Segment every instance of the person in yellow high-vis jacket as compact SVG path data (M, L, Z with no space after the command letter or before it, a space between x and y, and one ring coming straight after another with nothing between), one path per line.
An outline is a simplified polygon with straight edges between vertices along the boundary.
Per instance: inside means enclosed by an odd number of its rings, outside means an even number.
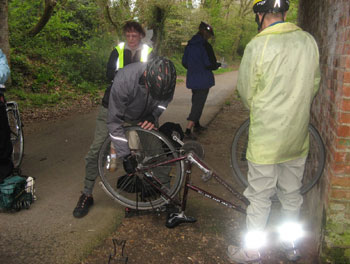
M228 253L230 260L240 263L259 261L261 248L265 238L264 230L269 216L271 205L271 198L276 192L282 206L281 224L287 224L291 227L297 227L299 212L303 199L299 191L309 147L309 139L308 128L311 104L319 86L320 79L318 46L313 37L292 23L284 22L289 5L289 0L255 0L253 8L259 28L259 34L249 42L245 49L239 70L237 89L245 106L250 110L250 122L247 154L248 166L248 188L243 192L250 202L248 207L246 220L247 228L244 247L229 246ZM291 236L281 243L286 256L291 261L297 260L300 256L296 245L296 238Z
M142 42L142 38L145 36L145 32L140 24L134 21L130 21L125 24L123 29L126 40L126 42L122 42L117 45L112 51L107 65L107 77L112 83L114 77L117 72L125 66L132 63L139 62L147 62L149 58L153 57L152 51L153 49L148 45ZM114 171L116 169L117 157L114 149L111 143L111 156L110 171ZM112 85L107 88L102 101L103 106L108 107L109 98L111 87Z
M73 212L73 216L77 218L82 218L87 214L94 201L92 196L92 192L94 187L95 181L98 176L98 153L104 141L108 135L107 120L109 97L114 78L118 71L120 69L129 64L137 62L148 62L153 55L152 47L142 42L142 40L145 36L145 32L141 25L134 21L127 21L123 27L123 31L126 42L119 43L111 52L107 65L107 79L112 82L107 88L104 95L97 118L94 139L89 151L85 159L86 165L85 170L84 187L83 191ZM112 159L115 154L112 153Z

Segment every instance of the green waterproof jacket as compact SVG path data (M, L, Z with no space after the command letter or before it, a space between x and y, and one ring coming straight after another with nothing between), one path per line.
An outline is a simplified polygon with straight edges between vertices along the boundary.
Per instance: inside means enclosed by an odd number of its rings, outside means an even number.
M320 81L319 60L319 53L317 44L312 36L295 25L287 22L273 25L260 32L246 47L239 70L239 74L237 88L245 106L250 110L250 121L247 159L253 163L262 164L276 164L306 156L309 149L309 139L308 128L310 108L314 97L318 90Z

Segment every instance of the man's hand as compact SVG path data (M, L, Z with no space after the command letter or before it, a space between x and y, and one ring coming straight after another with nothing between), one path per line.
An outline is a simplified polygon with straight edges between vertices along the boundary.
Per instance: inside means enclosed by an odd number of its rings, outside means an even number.
M147 130L151 130L155 128L154 122L155 124L155 119L153 115L152 116L151 114L147 116L143 122L138 123L139 126L142 126L140 127Z
M123 165L124 169L127 173L128 174L132 174L136 172L137 162L136 157L130 154L123 158Z

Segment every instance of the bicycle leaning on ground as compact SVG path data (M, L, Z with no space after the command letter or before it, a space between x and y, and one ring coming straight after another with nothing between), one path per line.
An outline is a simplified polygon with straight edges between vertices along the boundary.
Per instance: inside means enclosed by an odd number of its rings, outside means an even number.
M8 123L10 128L10 135L13 148L12 156L12 160L14 165L14 168L18 170L20 167L23 158L24 144L23 129L23 125L21 121L20 114L17 103L14 101L10 101L6 102L6 111L8 119ZM5 90L5 86L4 85L0 85L0 89L4 91Z
M183 143L177 133L172 134L173 141L177 142L180 147L175 148L173 143L163 134L154 130L145 130L137 126L125 127L126 135L137 135L139 143L131 149L132 154L136 156L138 164L135 174L127 175L123 168L123 163L117 164L117 169L112 172L109 170L110 162L110 137L107 138L101 148L99 155L98 163L101 180L101 185L106 192L115 200L122 205L132 209L141 210L163 210L164 206L172 204L181 210L171 213L167 219L166 226L170 228L184 222L196 222L194 218L185 215L188 191L192 190L227 207L234 209L244 214L246 213L245 207L250 202L232 186L223 179L203 161L204 153L203 149L199 143L195 141L190 141ZM191 183L191 174L193 165L197 166L203 173L202 180L207 181L213 178L220 184L226 188L242 205L226 200ZM318 171L323 170L324 162L324 147L316 130L312 128L311 135L311 144L310 153L307 164L316 165ZM237 153L244 148L240 145L247 146L247 137L242 137L247 126L247 120L236 134L233 141L232 149L234 154L232 158L234 165L240 162L241 168L247 161L241 160L242 155ZM315 171L306 169L304 177L310 175ZM322 153L316 155L313 150L315 144L318 151L319 149ZM179 198L179 191L183 185L182 199ZM237 175L237 169L234 177L242 178L243 172L241 176ZM315 136L318 139L313 143ZM317 175L317 181L321 175ZM147 141L147 145L142 143Z

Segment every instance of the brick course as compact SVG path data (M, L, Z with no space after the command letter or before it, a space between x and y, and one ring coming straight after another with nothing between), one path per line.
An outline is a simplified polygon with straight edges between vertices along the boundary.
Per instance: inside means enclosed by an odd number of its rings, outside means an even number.
M333 229L334 225L344 226L350 224L350 118L350 0L320 0L316 1L306 0L299 0L299 25L314 36L319 46L320 52L321 83L320 90L314 102L312 109L312 121L316 126L322 136L325 143L327 154L326 165L322 181L323 181L325 188L319 191L323 193L324 200L312 213L317 215L317 210L325 209L327 222L323 228L326 229L324 241L330 241L336 232L338 237L343 235L337 232L337 228ZM350 249L350 242L341 245L341 247ZM332 242L326 246L332 247ZM332 228L327 225L331 222Z
M341 177L333 176L331 180L331 185L335 187L341 187L350 188L350 178L349 176ZM341 166L337 167L336 164L334 168L334 173L344 174L349 173L350 173L350 166L345 167Z

